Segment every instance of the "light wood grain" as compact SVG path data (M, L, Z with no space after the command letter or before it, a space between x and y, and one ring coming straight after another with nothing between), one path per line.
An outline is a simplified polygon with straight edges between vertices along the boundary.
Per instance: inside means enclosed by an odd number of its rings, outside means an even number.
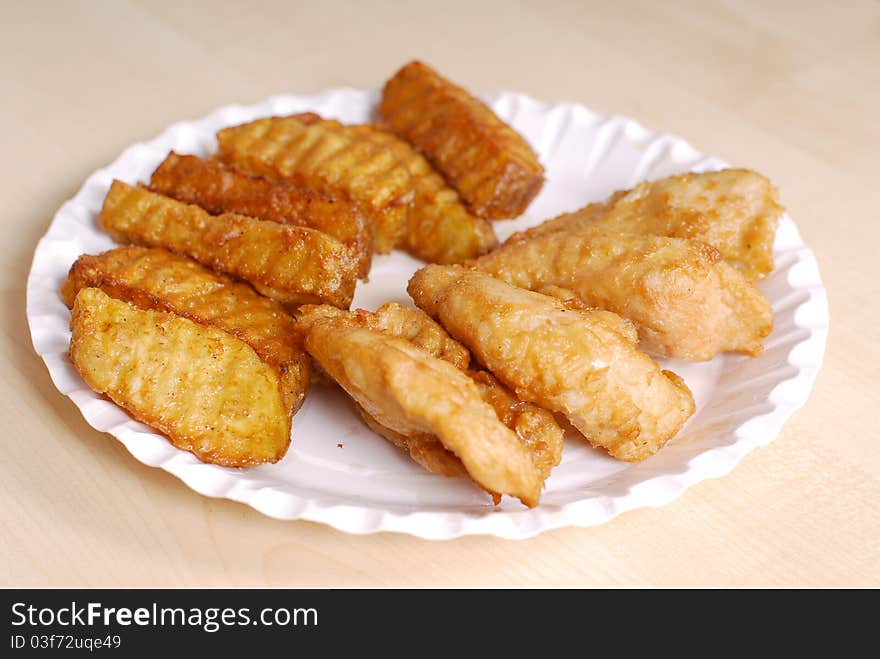
M764 2L627 2L263 3L185 2L4 3L0 11L0 121L4 127L0 216L4 247L0 261L2 339L0 501L0 585L401 586L447 585L493 586L777 586L880 585L880 247L880 4L871 0L842 3ZM88 428L72 403L55 390L41 361L33 353L26 324L24 284L34 247L58 206L73 194L87 174L110 161L128 144L155 135L175 120L200 116L229 102L256 102L276 92L310 93L331 86L377 87L399 64L417 55L475 91L520 90L542 99L579 101L598 111L633 116L650 128L684 136L700 150L760 170L780 186L783 200L818 258L830 299L832 324L826 360L809 403L787 424L778 440L750 455L729 477L700 484L663 509L635 511L599 528L558 530L521 543L480 537L433 543L391 533L357 538L315 524L275 522L239 504L202 498L166 473L140 465L114 439Z

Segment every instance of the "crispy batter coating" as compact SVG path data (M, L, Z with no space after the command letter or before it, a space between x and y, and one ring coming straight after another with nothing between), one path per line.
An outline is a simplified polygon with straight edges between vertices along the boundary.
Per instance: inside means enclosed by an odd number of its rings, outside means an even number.
M338 324L371 329L407 340L436 358L442 359L463 370L469 367L470 354L464 346L453 338L435 321L420 310L407 307L400 304L391 302L383 305L374 312L358 309L347 312L328 305L303 305L297 312L300 329L322 318L332 318L337 319Z
M367 427L399 448L407 452L413 460L429 472L449 477L469 477L468 472L461 460L451 451L447 449L437 437L429 433L413 433L406 435L394 431L380 423L374 418L359 404L355 402L355 407Z
M394 132L415 146L458 191L474 214L492 219L511 218L522 214L543 186L543 169L536 155L524 138L497 117L491 109L464 90L445 79L425 64L415 61L404 66L385 84L380 111Z
M471 478L488 491L514 495L529 506L537 505L542 479L526 448L512 431L499 421L492 407L482 399L475 383L461 371L445 361L433 357L410 342L375 330L353 326L344 319L324 317L296 325L305 335L305 348L322 368L377 422L395 433L410 438L426 435L437 437L444 447L460 459Z
M598 228L611 232L654 234L700 241L715 247L728 262L750 280L761 279L773 269L772 249L778 222L784 210L779 204L777 192L768 179L754 171L743 169L728 169L715 172L685 174L640 184L631 190L617 192L604 204L592 204L578 211L562 215L528 231L510 238L517 241L560 230L574 233L580 230Z
M150 188L154 191L186 203L198 205L212 214L234 213L265 220L316 229L333 237L355 250L358 263L358 276L363 279L368 273L372 255L373 230L370 222L355 203L309 189L250 175L215 160L207 160L191 155L179 155L172 151L153 173L150 182Z
M414 197L407 214L407 222L399 246L418 258L429 262L448 264L461 262L484 254L497 246L497 239L490 222L469 212L457 194L433 168L427 160L409 144L392 133L373 125L346 126L346 130L365 137L393 153L397 159L408 168L414 189Z
M565 415L593 445L607 450L613 457L629 461L643 460L658 451L681 427L696 409L690 392L678 375L660 369L654 361L638 350L626 322L608 311L574 311L557 299L518 288L492 276L458 266L430 265L415 273L407 288L417 305L439 321L451 335L469 347L474 357L521 399Z
M299 311L300 328L305 328L323 318L335 318L338 325L363 327L408 340L432 356L439 358L466 372L476 385L483 399L492 406L501 422L514 431L527 450L543 481L561 460L563 431L556 422L552 414L534 405L521 401L486 371L468 370L470 355L466 348L447 334L442 327L421 310L408 308L396 303L387 303L372 313L361 310L346 312L327 305L301 307ZM365 423L374 431L401 448L408 450L414 460L431 472L449 476L457 476L466 473L458 458L448 451L436 437L422 433L409 436L391 430L377 421L358 405L356 406Z
M125 409L134 417L164 433L176 447L192 452L202 461L232 467L242 467L277 461L285 454L291 439L276 373L248 345L222 330L167 313L143 309L113 298L96 288L82 288L76 296L72 310L70 358L88 385Z
M349 307L356 286L357 263L349 249L333 237L312 229L275 223L233 214L213 216L197 206L186 204L116 180L107 195L99 219L105 230L117 241L164 248L186 255L215 270L246 280L261 293L284 304L295 305L306 303L325 302L343 307Z
M470 355L466 348L449 336L441 326L420 310L406 307L397 303L386 303L374 312L358 309L348 312L329 305L304 305L297 310L298 330L304 332L315 323L331 317L337 327L345 326L366 328L409 341L432 356L444 360L462 370L468 368ZM407 451L413 460L431 472L446 476L467 476L467 471L461 461L434 436L426 433L401 434L381 425L355 401L356 409L369 428L399 448Z
M466 372L476 384L483 399L491 405L500 421L512 430L526 447L530 457L544 480L549 477L551 470L561 462L564 432L550 412L538 406L522 401L487 371L477 370L470 370Z
M110 296L136 305L141 308L173 313L197 323L223 330L249 345L266 364L275 372L282 396L289 426L293 415L302 404L309 384L310 362L294 329L295 322L278 303L260 295L247 285L210 271L191 259L161 249L127 246L114 249L95 256L83 255L73 265L62 289L62 298L68 307L72 307L77 294L82 288L98 288Z
M773 316L769 303L760 291L739 272L722 260L716 249L702 243L653 235L619 234L592 229L576 232L560 231L543 234L529 240L508 243L473 263L474 267L520 287L538 291L547 286L557 286L571 291L585 304L612 311L631 320L637 327L642 349L656 355L696 361L707 360L724 351L737 351L755 355L763 350L761 341L772 330Z
M382 254L388 252L399 242L405 226L407 209L413 195L409 172L388 150L363 137L347 132L339 122L321 120L316 114L263 118L247 124L226 128L218 132L219 158L251 173L304 186L359 203L374 225L374 249Z

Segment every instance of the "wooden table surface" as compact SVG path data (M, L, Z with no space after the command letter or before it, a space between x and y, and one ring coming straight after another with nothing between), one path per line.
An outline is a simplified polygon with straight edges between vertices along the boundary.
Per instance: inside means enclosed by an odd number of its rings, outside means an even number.
M396 2L246 3L168 0L160 2L3 2L0 6L0 111L5 156L0 160L2 339L0 499L0 584L42 586L787 586L880 586L880 283L880 3L870 0L842 3L752 2ZM154 136L177 119L199 117L228 102L252 103L279 92L312 92L334 86L375 87L413 56L424 59L474 91L518 90L542 99L579 101L598 111L632 116L650 128L683 136L700 150L768 174L818 259L831 304L831 329L825 362L808 404L791 419L775 442L750 454L729 476L697 485L668 507L630 512L599 528L556 530L519 543L478 536L437 543L389 533L358 538L314 523L273 521L242 505L198 496L170 474L139 464L118 442L88 427L71 401L57 393L31 344L25 316L25 282L35 245L63 201L73 195L90 172L114 159L128 144Z

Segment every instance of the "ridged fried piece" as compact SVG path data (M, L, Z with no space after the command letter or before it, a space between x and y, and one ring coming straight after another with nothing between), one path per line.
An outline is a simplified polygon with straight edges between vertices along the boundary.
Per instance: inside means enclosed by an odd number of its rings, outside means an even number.
M372 225L355 203L323 193L248 174L214 160L207 160L191 155L180 155L172 151L153 173L150 182L150 188L154 191L186 203L198 205L212 214L235 213L259 219L316 229L333 237L355 250L358 263L358 276L363 280L369 271L373 247Z
M429 262L447 264L458 263L484 254L497 246L497 239L490 222L469 212L454 189L450 188L440 174L436 172L428 161L408 143L389 132L373 125L345 126L347 131L363 136L390 151L409 171L414 186L414 197L407 214L407 222L399 246L416 257Z
M213 269L248 281L258 292L286 305L325 302L342 307L350 306L357 280L357 263L349 249L333 237L316 230L255 219L235 214L212 215L197 206L183 203L139 187L133 187L116 179L107 194L99 219L105 230L118 242L128 242L151 247L163 247L177 253L184 254Z
M461 460L471 478L488 491L514 495L530 507L538 503L542 480L526 449L513 432L499 421L492 407L483 400L474 382L451 364L431 356L408 341L377 331L361 327L353 327L343 319L324 317L309 323L298 323L297 327L305 333L305 348L322 368L372 417L383 426L405 437L436 436L444 446Z
M615 458L634 462L651 456L665 444L694 412L694 400L684 382L672 372L661 371L657 363L637 349L633 335L625 320L607 311L576 312L554 298L518 288L487 274L457 266L428 265L414 274L407 289L419 307L438 320L452 336L466 345L477 360L521 399L566 416L594 446L604 448Z
M632 321L637 327L642 349L655 355L695 361L708 360L725 351L737 351L756 356L763 350L761 340L770 333L773 323L772 309L760 290L722 259L718 251L706 244L662 236L612 233L593 229L576 232L560 231L543 234L529 240L507 243L496 251L473 262L474 267L522 288L540 290L547 286L556 286L573 292L584 304L614 312Z
M218 132L219 158L223 161L260 176L304 186L356 202L367 213L374 226L374 249L380 253L387 253L398 243L405 227L407 208L413 196L411 180L407 169L386 149L380 147L370 140L346 132L340 122L315 120L316 114L298 116L262 118L246 124L225 128Z
M96 288L82 288L76 296L72 309L70 359L88 385L98 393L107 396L138 420L159 430L178 448L192 452L202 461L229 467L243 467L277 461L284 456L290 441L289 429L276 374L248 345L220 329L199 324L173 314L143 309L113 298Z
M310 362L294 329L295 322L278 303L260 295L247 285L210 271L191 259L161 249L128 246L114 249L96 256L83 255L73 264L62 290L62 298L68 307L72 307L77 294L82 288L98 288L111 297L131 303L141 308L172 313L198 323L225 331L250 346L274 372L282 395L289 429L292 417L302 404L309 384Z
M343 325L366 328L383 332L392 336L407 340L434 357L442 359L463 370L469 366L470 355L466 348L450 336L441 326L419 309L415 309L391 302L383 305L374 312L358 309L350 311L344 311L329 305L303 305L297 312L300 330L323 318L334 318L339 326Z
M394 132L415 146L456 189L474 214L492 219L511 218L522 214L543 186L543 169L536 155L524 138L496 116L492 110L463 89L451 83L425 64L415 61L404 66L385 85L379 110Z
M596 228L611 232L651 234L695 240L715 247L728 262L750 280L761 279L773 269L772 249L778 222L784 210L778 202L778 194L768 179L754 171L743 169L727 169L722 171L684 174L640 184L631 190L616 192L605 204L592 204L578 211L560 216L509 239L513 242L557 231L575 232Z

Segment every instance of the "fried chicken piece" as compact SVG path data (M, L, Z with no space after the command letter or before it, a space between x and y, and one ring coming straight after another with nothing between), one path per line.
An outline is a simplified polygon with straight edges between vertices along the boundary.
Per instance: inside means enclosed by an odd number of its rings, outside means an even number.
M563 431L549 412L538 407L519 400L490 374L484 371L468 370L470 356L466 348L447 334L443 328L421 310L408 308L396 303L387 303L374 312L359 310L347 312L325 305L300 307L299 315L302 328L318 319L331 317L339 320L340 324L363 327L408 340L432 356L439 358L466 372L477 386L481 396L493 407L499 419L514 432L526 448L543 481L561 460ZM461 475L464 470L457 458L447 450L437 438L426 434L419 434L409 437L388 429L373 418L361 406L356 405L366 424L375 432L399 447L409 451L412 458L431 472L449 476Z
M304 400L310 377L310 362L294 329L295 322L278 303L260 295L247 285L210 271L191 259L161 249L128 246L114 249L96 256L83 255L73 264L62 290L62 299L68 307L72 307L77 294L82 288L98 288L111 297L131 303L141 308L173 313L197 323L225 331L248 345L274 371L282 396L289 430L292 417Z
M235 214L212 215L197 206L183 203L115 179L106 197L99 219L106 232L117 241L152 247L163 247L177 253L184 254L217 271L246 280L259 292L286 305L320 302L348 308L353 297L357 276L357 262L349 249L333 237L316 230L255 219Z
M436 436L429 433L413 433L406 435L394 431L380 423L374 418L359 404L355 402L355 407L367 427L375 433L387 440L395 446L407 452L414 461L429 472L448 477L469 477L468 472L461 460L440 441ZM494 492L490 492L496 505L500 502L500 495Z
M467 370L467 374L476 384L484 400L490 404L501 422L514 431L527 450L543 481L549 477L551 470L561 462L564 432L550 412L540 407L523 401L505 387L489 372L481 370Z
M772 309L763 294L739 272L722 260L716 249L702 243L653 235L613 234L593 229L576 232L560 231L543 234L529 240L507 243L497 250L473 262L474 267L519 287L535 290L548 286L557 286L571 291L585 304L614 312L632 321L637 327L642 349L659 356L695 361L708 360L725 351L738 351L757 356L763 349L761 340L771 332L773 321Z
M526 449L543 483L549 476L552 469L560 463L562 454L564 433L550 412L539 407L521 401L486 371L467 371L468 376L475 382L483 399L492 406L501 422L516 433L517 437ZM410 454L412 459L430 472L449 477L469 476L461 461L433 435L420 433L408 436L396 432L382 425L359 405L354 404L365 424L374 432ZM500 494L488 490L496 506L501 502Z
M427 65L414 61L404 66L385 85L379 110L394 132L415 146L458 191L474 214L492 219L511 218L522 214L543 186L543 169L536 155L524 138L496 116L491 109L464 90L445 79Z
M430 355L410 342L375 330L353 326L345 318L319 317L310 322L299 322L296 327L305 334L305 349L327 373L379 424L408 439L407 448L412 446L412 438L426 435L438 438L442 445L460 459L470 477L488 491L514 495L530 507L538 503L542 480L526 448L512 431L499 421L492 407L482 399L475 383L453 365Z
M408 308L398 303L389 302L381 306L374 312L358 309L350 311L344 311L329 305L303 305L296 313L301 329L322 318L332 318L337 320L337 324L370 329L382 332L395 337L407 340L434 357L445 360L461 370L468 369L471 355L463 345L451 337L441 326L419 309Z
M99 394L105 395L136 418L164 433L176 447L194 453L201 461L230 467L242 467L277 461L286 453L290 440L289 428L276 373L248 345L224 331L168 313L143 309L112 297L95 288L82 288L76 296L72 309L70 359L88 385Z
M768 179L753 171L742 169L727 169L722 171L685 174L640 184L631 190L617 192L604 204L591 204L583 209L560 216L534 228L509 238L513 242L557 231L576 233L584 229L598 228L610 232L652 234L700 241L716 248L727 261L752 282L763 277L773 269L772 249L778 222L784 210L779 204L777 192Z
M346 131L363 136L392 152L397 159L408 168L414 188L414 197L407 214L407 221L399 247L416 257L428 262L448 264L461 262L484 254L497 246L497 239L490 222L469 212L460 199L457 192L448 186L442 176L436 172L428 161L409 144L388 131L372 125L345 126Z
M214 160L206 160L190 155L180 155L172 151L153 173L150 182L150 188L154 191L186 203L198 205L212 214L234 213L265 220L315 229L332 236L355 251L358 264L358 277L364 279L369 271L373 246L372 225L355 203L309 189L250 175Z
M303 186L358 203L374 225L374 249L380 253L387 253L398 243L405 227L407 208L414 195L409 173L391 152L366 138L347 132L339 122L322 120L313 113L286 117L262 118L246 124L225 128L217 133L220 159L250 173Z
M657 363L636 348L634 332L627 321L608 311L574 311L555 298L517 288L487 274L457 266L428 265L414 274L407 289L419 307L438 320L452 336L466 345L478 361L523 400L564 415L594 446L606 449L615 458L637 462L655 453L677 432L696 409L690 392L678 375L660 369Z

